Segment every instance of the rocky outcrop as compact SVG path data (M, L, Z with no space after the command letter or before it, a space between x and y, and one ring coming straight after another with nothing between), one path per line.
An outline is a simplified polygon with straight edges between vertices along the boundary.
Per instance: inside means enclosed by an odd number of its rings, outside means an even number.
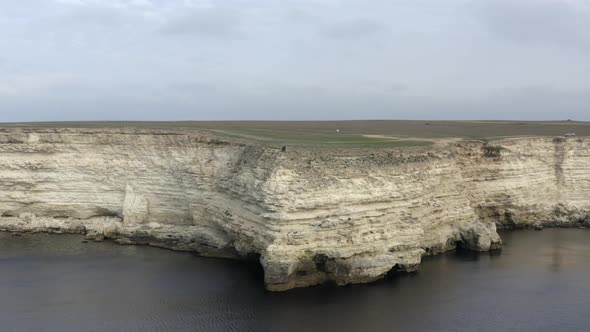
M473 250L487 251L502 246L496 228L542 227L547 226L580 227L590 226L590 139L533 137L506 139L494 142L495 149L486 149L483 142L455 142L427 148L383 149L338 149L272 146L223 139L194 131L169 131L126 129L0 129L0 230L13 231L81 233L94 240L111 239L124 244L146 244L179 250L194 251L206 256L259 260L264 268L266 287L272 291L332 282L340 285L375 281L393 271L414 271L423 256L442 252L460 246Z

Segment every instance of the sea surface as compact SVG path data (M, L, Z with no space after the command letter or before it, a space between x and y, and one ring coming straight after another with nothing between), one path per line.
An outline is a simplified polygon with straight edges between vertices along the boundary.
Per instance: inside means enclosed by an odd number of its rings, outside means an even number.
M111 243L84 243L82 237L73 235L24 234L20 237L0 232L0 331L336 331L590 331L590 230L568 229L547 229L542 231L515 231L501 234L506 245L500 254L453 252L425 259L418 273L400 275L372 284L341 287L316 287L273 294L264 290L261 270L257 265L218 259L204 258L191 254L144 246L123 246Z

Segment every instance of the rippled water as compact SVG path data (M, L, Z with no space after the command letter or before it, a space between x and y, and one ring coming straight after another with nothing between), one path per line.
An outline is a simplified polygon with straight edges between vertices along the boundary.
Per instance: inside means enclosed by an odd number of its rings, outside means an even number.
M46 235L40 234L17 236L0 232L0 331L301 331L578 331L590 329L590 230L556 229L538 232L522 231L502 234L506 246L500 255L452 253L426 259L419 273L399 276L373 284L342 287L318 287L271 294L263 289L261 272L258 266L224 260L201 258L189 253L182 253L142 246L122 246L110 243L82 243L82 237L71 235Z

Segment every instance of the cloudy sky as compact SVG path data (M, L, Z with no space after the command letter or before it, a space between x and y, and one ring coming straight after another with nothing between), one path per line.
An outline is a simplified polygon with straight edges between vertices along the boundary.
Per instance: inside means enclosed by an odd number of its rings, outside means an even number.
M90 120L333 119L590 119L590 0L18 0L0 0L0 121Z

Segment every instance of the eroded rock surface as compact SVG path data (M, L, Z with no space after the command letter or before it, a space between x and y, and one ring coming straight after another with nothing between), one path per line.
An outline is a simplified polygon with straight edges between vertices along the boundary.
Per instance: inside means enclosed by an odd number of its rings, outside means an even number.
M168 131L121 129L2 129L0 135L0 230L13 231L81 233L94 240L112 239L123 244L148 244L178 250L194 251L207 256L250 259L257 258L264 267L266 287L271 290L281 290L318 284L329 281L340 285L374 281L393 271L414 271L424 255L435 254L460 246L473 250L487 251L502 246L496 228L546 227L590 227L590 139L518 138L493 143L503 147L499 155L485 155L482 142L455 142L428 148L385 149L381 150L282 148L222 139L192 131Z

